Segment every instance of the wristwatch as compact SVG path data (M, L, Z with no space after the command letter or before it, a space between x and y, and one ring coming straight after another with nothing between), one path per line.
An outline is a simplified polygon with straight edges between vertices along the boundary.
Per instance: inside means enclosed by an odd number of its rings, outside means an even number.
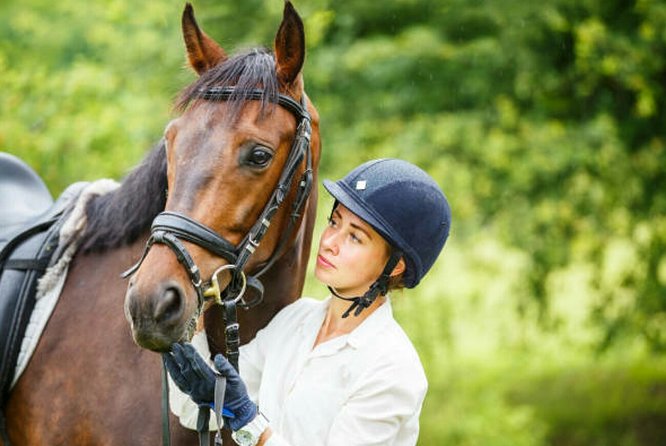
M232 438L239 446L255 446L259 441L261 434L269 427L269 423L265 416L260 412L258 412L255 418L250 422L231 434Z

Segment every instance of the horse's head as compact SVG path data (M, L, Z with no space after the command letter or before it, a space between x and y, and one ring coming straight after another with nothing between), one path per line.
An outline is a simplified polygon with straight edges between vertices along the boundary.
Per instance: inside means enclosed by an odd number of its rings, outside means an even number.
M209 304L209 299L225 298L231 292L238 293L246 284L245 274L239 274L241 269L250 274L263 273L295 238L303 216L303 206L297 205L306 198L312 170L319 160L318 116L304 92L301 72L305 50L303 23L294 8L287 1L282 22L275 38L274 54L259 48L229 58L223 49L200 29L188 4L183 12L182 26L189 64L199 75L198 80L184 90L178 104L183 113L167 125L164 136L167 164L168 195L164 212L155 219L143 259L134 268L125 299L125 312L135 340L142 347L163 352L174 342L186 340L192 336L200 316Z

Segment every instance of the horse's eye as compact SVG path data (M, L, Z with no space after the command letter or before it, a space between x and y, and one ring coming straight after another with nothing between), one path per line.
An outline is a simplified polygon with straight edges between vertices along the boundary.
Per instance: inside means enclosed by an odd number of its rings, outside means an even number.
M257 147L252 150L247 158L247 163L252 167L257 167L262 168L267 166L271 160L273 156L272 152L263 147Z

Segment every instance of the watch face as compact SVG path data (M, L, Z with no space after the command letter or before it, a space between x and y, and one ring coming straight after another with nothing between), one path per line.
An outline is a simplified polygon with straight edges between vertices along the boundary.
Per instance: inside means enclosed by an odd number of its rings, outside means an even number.
M242 430L234 432L233 438L236 443L241 446L253 446L256 444L256 440L250 432Z

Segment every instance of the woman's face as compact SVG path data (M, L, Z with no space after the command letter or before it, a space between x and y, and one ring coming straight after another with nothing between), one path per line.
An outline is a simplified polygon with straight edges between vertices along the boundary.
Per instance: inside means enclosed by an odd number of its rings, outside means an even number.
M373 228L342 205L338 205L334 210L327 226L321 236L315 269L315 276L321 282L336 289L339 294L350 297L358 296L364 294L375 280L380 276L388 259L389 253L389 245Z

